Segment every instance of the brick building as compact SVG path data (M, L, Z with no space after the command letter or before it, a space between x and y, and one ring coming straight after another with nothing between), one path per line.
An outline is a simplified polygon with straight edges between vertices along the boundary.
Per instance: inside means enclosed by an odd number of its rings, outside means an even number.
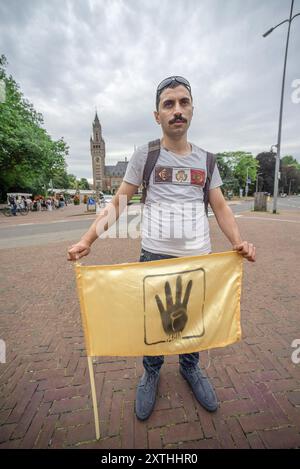
M101 191L110 191L115 194L124 177L128 162L126 156L124 161L118 161L116 165L105 165L105 159L106 155L105 146L105 142L102 136L102 128L96 111L96 113L92 128L93 133L90 139L90 149L92 158L93 176L93 189Z

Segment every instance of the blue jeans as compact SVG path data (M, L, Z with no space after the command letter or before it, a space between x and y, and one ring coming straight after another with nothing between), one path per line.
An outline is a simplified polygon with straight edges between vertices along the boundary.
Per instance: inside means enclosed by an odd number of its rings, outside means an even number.
M164 356L143 356L143 365L145 369L149 372L154 372L158 373L161 367L164 362ZM187 354L179 354L179 362L182 367L187 369L194 367L198 364L199 360L199 352ZM163 254L152 253L142 249L140 257L140 262L145 262L158 260L171 258L175 258L176 256L167 255Z

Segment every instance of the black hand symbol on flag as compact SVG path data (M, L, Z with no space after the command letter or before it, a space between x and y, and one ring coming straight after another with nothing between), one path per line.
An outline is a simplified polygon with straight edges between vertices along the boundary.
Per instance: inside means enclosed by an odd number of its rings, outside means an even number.
M189 281L186 290L183 301L181 303L182 291L182 279L179 274L176 281L176 299L175 303L173 302L171 290L168 280L165 284L166 306L165 309L159 295L155 295L155 297L160 314L162 322L163 328L166 334L170 335L174 335L176 333L182 332L185 326L188 319L187 312L187 306L192 286L192 280Z

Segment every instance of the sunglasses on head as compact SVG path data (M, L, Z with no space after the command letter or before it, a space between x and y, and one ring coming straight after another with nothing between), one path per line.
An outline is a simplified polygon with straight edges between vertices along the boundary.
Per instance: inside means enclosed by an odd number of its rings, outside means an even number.
M170 86L172 82L177 82L175 83L181 84L186 87L189 91L191 91L191 87L189 82L184 78L180 76L172 76L165 79L158 85L157 89L157 93L161 93L162 90Z

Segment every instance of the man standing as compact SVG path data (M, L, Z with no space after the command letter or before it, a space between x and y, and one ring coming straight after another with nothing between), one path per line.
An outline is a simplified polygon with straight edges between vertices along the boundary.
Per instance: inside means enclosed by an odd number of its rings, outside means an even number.
M141 262L177 257L211 253L208 219L206 211L204 187L207 181L209 185L207 192L209 203L220 227L236 251L250 261L255 261L255 248L252 244L242 240L236 221L220 190L222 183L216 164L208 180L207 164L208 153L187 140L187 134L193 115L193 102L190 83L184 78L177 75L165 79L159 84L156 94L156 109L154 113L155 120L162 128L162 136L157 160L149 178L143 215ZM135 151L129 163L122 183L117 193L111 202L95 221L79 242L71 247L68 252L68 260L74 260L89 254L91 245L108 227L106 221L110 206L115 209L117 218L121 213L120 201L125 195L128 201L144 180L144 171L149 149L147 144ZM210 382L199 367L199 353L179 355L180 372L190 385L198 402L206 409L212 413L218 406L216 394ZM143 421L150 416L155 404L160 369L164 360L163 356L145 356L143 360L144 372L137 389L135 410L138 418Z
M12 216L16 216L17 209L16 198L14 196L10 195L9 198L9 203L11 211L11 213L14 215Z

